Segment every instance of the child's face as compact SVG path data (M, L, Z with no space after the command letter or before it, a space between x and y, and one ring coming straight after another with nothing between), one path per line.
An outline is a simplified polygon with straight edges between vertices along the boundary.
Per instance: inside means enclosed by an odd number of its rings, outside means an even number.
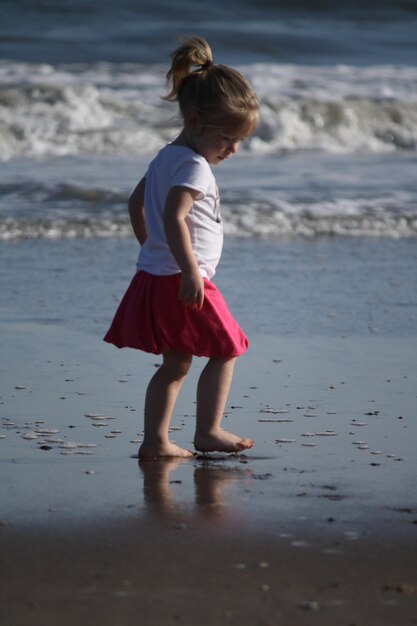
M202 128L196 131L193 138L194 144L196 151L204 157L209 164L216 165L233 155L237 152L241 141L245 139L251 135L254 129L254 121L252 118L228 128L215 129L209 128Z

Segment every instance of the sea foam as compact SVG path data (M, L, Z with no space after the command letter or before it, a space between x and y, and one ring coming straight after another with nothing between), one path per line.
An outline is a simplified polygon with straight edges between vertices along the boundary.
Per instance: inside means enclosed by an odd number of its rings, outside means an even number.
M121 155L149 154L174 137L181 125L175 108L160 99L164 92L164 68L158 66L100 63L56 66L2 61L0 65L0 155L3 160L17 158L77 155ZM328 152L349 153L359 151L376 153L417 149L417 68L406 66L355 67L345 66L311 67L263 63L240 68L251 81L259 95L261 106L261 122L253 138L244 144L244 149L257 154L316 149Z

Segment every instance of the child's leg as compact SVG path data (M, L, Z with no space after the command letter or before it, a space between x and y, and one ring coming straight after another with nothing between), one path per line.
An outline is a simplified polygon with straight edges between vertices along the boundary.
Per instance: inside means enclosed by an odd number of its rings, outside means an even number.
M151 380L148 386L145 402L145 422L144 429L145 433L144 440L139 450L139 458L186 457L192 456L192 452L179 447L169 441L168 433L171 417L178 394L188 372L192 361L192 356L180 354L173 351L169 351L163 354L163 363Z
M212 358L208 362L200 377L197 390L197 420L194 444L196 449L203 452L213 451L230 452L238 452L252 447L254 442L249 439L243 439L233 434L222 430L220 426L233 375L235 358L224 359Z

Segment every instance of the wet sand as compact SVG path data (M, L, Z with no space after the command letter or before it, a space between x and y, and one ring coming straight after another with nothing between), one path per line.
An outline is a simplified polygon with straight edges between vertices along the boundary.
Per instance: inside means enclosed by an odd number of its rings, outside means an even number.
M239 360L224 427L255 440L255 448L244 455L197 457L189 461L139 462L135 457L141 437L143 396L147 382L158 363L158 357L114 349L89 336L51 326L2 324L3 346L0 438L2 507L0 532L2 563L1 593L2 613L8 626L35 624L133 624L230 625L410 626L417 623L417 508L415 484L416 410L416 340L378 337L289 339L254 337L248 354ZM172 439L188 447L193 437L195 380L203 364L198 359L184 388L173 421Z

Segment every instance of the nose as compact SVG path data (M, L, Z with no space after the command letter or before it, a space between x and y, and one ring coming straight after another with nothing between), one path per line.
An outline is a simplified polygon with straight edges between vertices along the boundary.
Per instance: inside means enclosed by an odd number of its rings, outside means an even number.
M229 152L232 154L233 154L237 153L239 145L239 141L234 141L236 142L231 142L228 147Z

